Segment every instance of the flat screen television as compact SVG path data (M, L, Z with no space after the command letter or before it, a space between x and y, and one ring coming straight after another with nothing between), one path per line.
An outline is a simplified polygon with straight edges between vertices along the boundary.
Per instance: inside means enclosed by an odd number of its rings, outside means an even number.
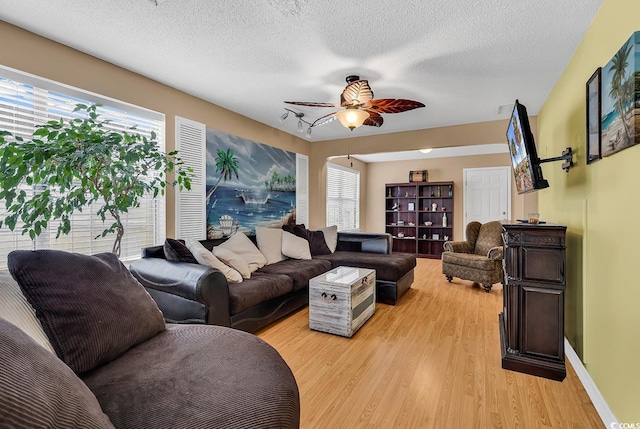
M537 153L533 135L531 131L528 117L526 107L516 100L506 135L513 169L517 192L521 194L541 189L547 188L549 184L543 177L542 171Z

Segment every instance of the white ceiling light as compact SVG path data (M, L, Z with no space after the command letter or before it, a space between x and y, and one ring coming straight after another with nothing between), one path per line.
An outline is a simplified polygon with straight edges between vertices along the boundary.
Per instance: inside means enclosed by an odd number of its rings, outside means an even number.
M356 108L348 108L344 110L338 112L334 115L338 118L342 125L348 128L352 131L362 125L367 118L369 118L370 114L364 110L360 110Z
M434 149L430 148L424 148L426 149L421 149L419 150L420 152L425 154L429 153Z

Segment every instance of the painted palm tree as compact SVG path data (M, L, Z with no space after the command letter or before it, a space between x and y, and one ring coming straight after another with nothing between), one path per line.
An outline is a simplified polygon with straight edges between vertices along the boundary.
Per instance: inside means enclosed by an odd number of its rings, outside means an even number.
M226 181L230 179L235 175L236 179L239 179L238 168L238 161L231 149L227 149L226 152L220 149L217 149L217 156L215 159L216 172L221 174L214 186L206 193L206 203L208 206L210 198L214 193L222 180Z
M616 109L620 116L625 133L625 142L628 142L631 138L631 134L626 119L625 110L624 106L627 99L628 91L626 90L625 77L626 69L629 65L628 60L633 46L627 41L616 53L612 59L610 69L613 73L611 81L611 89L609 93L610 97L615 100L614 108Z

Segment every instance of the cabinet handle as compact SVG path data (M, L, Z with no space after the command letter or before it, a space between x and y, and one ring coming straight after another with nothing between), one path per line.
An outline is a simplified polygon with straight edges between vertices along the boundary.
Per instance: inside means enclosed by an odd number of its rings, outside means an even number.
M335 294L332 294L329 298L328 296L324 291L321 296L325 302L329 303L336 300L337 298Z

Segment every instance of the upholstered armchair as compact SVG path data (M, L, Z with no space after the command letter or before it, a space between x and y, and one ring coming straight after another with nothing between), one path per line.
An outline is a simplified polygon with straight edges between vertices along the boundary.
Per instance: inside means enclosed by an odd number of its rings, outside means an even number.
M464 280L469 280L481 284L486 292L490 292L493 284L503 282L503 270L502 265L503 253L502 224L498 221L494 221L483 224L473 221L466 226L466 241L449 241L444 243L444 251L442 255L442 272L450 283L454 276Z

